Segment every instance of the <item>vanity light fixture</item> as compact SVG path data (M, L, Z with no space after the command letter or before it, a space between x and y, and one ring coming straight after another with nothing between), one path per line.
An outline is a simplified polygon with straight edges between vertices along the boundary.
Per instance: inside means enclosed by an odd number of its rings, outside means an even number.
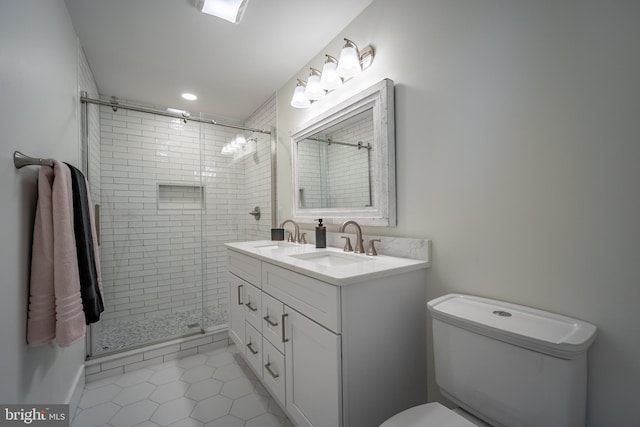
M305 96L310 100L317 100L325 96L326 92L321 86L320 81L321 77L321 73L316 69L310 67L310 72L304 93Z
M326 54L326 59L322 71L320 81L320 86L327 91L336 89L342 85L342 78L338 75L337 70L337 64L338 62L336 58L330 55Z
M353 77L360 73L362 69L360 62L360 56L358 50L357 45L345 37L344 42L345 42L339 57L337 68L337 72L341 77L348 78Z
M311 105L311 101L305 96L306 82L297 78L297 83L291 102L291 106L295 108L306 108Z
M311 103L325 96L327 92L339 88L343 83L343 81L354 77L370 66L373 60L374 54L373 48L369 45L360 50L354 42L345 37L343 48L341 52L339 60L329 54L325 55L326 59L321 74L317 69L312 68L307 81L298 79L291 102L291 106L295 108L305 108L310 107Z
M197 7L204 13L215 16L236 24L240 22L248 0L197 0Z

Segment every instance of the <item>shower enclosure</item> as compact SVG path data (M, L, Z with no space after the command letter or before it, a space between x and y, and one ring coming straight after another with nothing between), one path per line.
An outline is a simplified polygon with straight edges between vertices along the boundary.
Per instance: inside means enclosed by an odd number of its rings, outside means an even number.
M100 322L91 326L88 354L93 357L188 335L226 328L227 321L227 257L223 243L267 236L271 224L271 196L272 140L269 114L259 111L253 119L261 129L238 124L222 126L201 114L188 120L174 112L170 118L164 111L83 97L84 113L85 156L91 192L99 223L104 309ZM263 214L259 221L247 213L259 205Z

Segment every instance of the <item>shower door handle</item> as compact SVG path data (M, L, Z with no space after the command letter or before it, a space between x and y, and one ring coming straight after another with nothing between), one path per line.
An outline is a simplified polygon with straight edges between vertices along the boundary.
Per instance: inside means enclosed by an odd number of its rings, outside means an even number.
M101 211L101 205L99 204L95 204L94 207L94 225L96 233L96 240L99 247L101 244L101 223L100 225L101 219L100 215Z

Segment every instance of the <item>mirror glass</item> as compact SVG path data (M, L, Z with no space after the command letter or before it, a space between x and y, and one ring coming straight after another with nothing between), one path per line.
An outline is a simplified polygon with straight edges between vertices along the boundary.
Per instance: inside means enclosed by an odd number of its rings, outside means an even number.
M357 208L370 207L374 205L371 182L373 165L372 157L373 143L373 110L370 108L331 126L298 142L298 207L304 209L333 208Z
M294 220L311 223L315 218L323 218L326 223L340 223L348 219L353 219L364 225L395 226L395 155L393 112L393 81L385 79L309 121L292 134L293 188L293 206Z

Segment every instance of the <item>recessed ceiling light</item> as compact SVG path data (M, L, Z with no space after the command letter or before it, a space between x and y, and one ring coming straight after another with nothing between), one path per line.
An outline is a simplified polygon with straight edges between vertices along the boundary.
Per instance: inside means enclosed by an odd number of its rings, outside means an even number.
M181 95L183 99L190 100L196 100L197 98L197 96L191 93L184 93Z

